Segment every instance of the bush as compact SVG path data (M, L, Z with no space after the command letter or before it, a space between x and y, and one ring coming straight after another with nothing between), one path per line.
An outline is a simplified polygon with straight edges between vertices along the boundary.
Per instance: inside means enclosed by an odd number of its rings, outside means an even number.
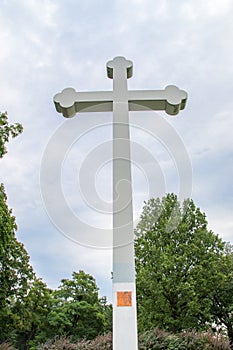
M99 336L92 341L86 342L86 344L79 344L77 348L77 350L94 350L92 349L99 350L112 350L112 334L110 333L106 335Z
M172 334L158 329L154 329L144 333L139 336L139 350L230 350L229 342L227 341L225 337L211 333L205 333L185 332L177 334ZM99 336L93 340L82 340L72 344L69 338L55 338L37 349L38 350L112 350L112 335L110 333L105 335ZM8 350L8 348L4 349L0 349L1 350Z
M2 343L0 345L0 350L15 350L15 349L10 343L6 342Z
M47 342L43 345L37 348L37 350L111 350L112 348L112 336L110 332L109 334L96 337L94 340L83 340L79 341L76 343L72 343L69 338L63 338L65 337L60 338L56 337L54 339Z
M139 337L139 350L167 350L165 349L173 350L230 350L230 346L228 341L223 337L219 335L217 336L212 333L204 333L186 332L180 333L175 335L167 332L162 331L158 329L156 329L146 332Z
M77 350L77 344L75 344L71 343L70 338L61 337L61 338L56 337L53 339L48 341L44 344L38 347L37 350Z

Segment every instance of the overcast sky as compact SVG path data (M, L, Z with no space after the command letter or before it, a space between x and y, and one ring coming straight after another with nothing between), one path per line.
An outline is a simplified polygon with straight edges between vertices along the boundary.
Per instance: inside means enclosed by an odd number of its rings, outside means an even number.
M134 61L134 76L128 80L129 89L161 89L170 84L174 84L188 92L188 106L176 117L167 116L164 112L135 112L130 115L132 147L134 205L135 223L138 219L144 202L150 197L174 191L182 197L189 195L207 216L209 227L226 241L233 243L233 191L232 187L233 169L233 85L233 2L229 0L127 0L100 1L60 0L0 0L0 111L8 111L10 123L21 122L24 128L23 134L10 142L8 154L1 160L1 181L5 184L9 205L13 210L18 226L18 239L24 243L36 273L52 288L57 288L61 278L70 278L72 272L82 269L96 278L101 294L111 298L111 250L107 241L103 250L90 240L91 230L111 229L111 217L107 208L111 202L111 156L112 118L111 113L81 114L67 121L54 109L53 96L64 88L73 87L78 91L112 90L112 81L106 77L106 62L119 55ZM52 218L47 205L42 202L47 174L52 187L59 162L61 162L61 185L68 207L86 228L81 232L81 226L71 229L66 215L59 214L56 220L65 224L63 228ZM59 208L55 194L49 199ZM95 201L98 196L102 199L97 206ZM104 210L98 209L103 204Z

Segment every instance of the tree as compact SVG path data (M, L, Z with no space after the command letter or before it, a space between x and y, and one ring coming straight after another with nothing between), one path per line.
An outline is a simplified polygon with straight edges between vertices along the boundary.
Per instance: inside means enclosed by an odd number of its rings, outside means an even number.
M219 327L225 327L229 338L230 342L231 349L233 349L233 246L227 244L225 248L225 258L221 264L221 271L224 273L225 277L215 288L214 299L211 310L212 317L215 324Z
M52 290L49 289L43 281L35 276L34 280L30 284L28 292L22 300L16 300L13 307L14 321L15 326L16 330L15 337L15 343L19 350L26 350L31 348L31 346L37 345L42 342L47 340L47 334L49 325L48 320L48 316L51 310L52 304Z
M20 134L23 130L23 129L22 125L18 123L14 124L9 124L8 119L7 112L3 113L0 112L0 158L1 158L7 153L6 144L9 140L10 137L14 138Z
M174 332L190 329L203 330L211 319L211 308L213 304L214 286L221 284L225 277L220 265L224 256L224 243L220 238L207 228L207 221L204 213L194 206L194 202L190 199L185 200L182 205L178 202L177 195L169 194L161 199L150 199L146 204L143 210L140 221L136 229L136 239L135 243L136 261L138 305L138 321L140 330L145 330L155 327Z
M49 328L50 332L49 337L57 335L62 336L66 335L71 336L73 340L83 338L92 339L96 336L104 331L106 322L102 304L98 297L98 289L94 278L83 271L73 272L71 280L67 279L63 279L58 290L54 292L51 311L48 316Z
M0 287L0 340L2 341L9 338L9 335L15 330L15 316L13 310L15 302L21 302L28 292L30 285L30 281L34 280L34 273L32 268L29 263L29 257L22 243L18 242L15 234L17 229L14 216L13 217L12 212L7 205L7 197L5 193L3 185L0 185Z
M29 261L29 257L22 243L18 242L16 235L17 226L15 221L15 217L12 214L12 210L8 208L6 194L2 183L0 186L0 342L9 339L15 339L19 324L15 307L16 303L20 304L27 295L30 288L30 284L34 279L35 275ZM6 144L9 140L10 137L15 137L21 133L23 129L21 124L9 125L7 113L0 113L0 159L7 153ZM22 322L20 319L20 325Z

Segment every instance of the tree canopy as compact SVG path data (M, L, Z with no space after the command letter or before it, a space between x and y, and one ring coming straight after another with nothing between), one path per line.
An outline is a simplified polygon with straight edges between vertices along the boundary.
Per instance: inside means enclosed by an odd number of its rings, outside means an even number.
M233 246L227 244L225 248L225 259L221 263L221 267L220 265L221 270L224 275L224 279L216 285L211 312L213 321L218 327L227 329L227 333L230 341L231 347L233 350Z
M58 290L54 291L52 297L52 306L51 311L48 316L48 320L51 336L60 335L67 335L72 337L72 339L78 339L83 338L92 339L96 336L104 331L106 323L105 316L101 305L101 301L98 296L98 288L94 279L91 275L87 274L83 271L73 272L72 279L65 279L61 280L61 284Z
M17 240L16 235L17 225L16 227L15 219L7 205L7 197L2 184L0 187L0 287L0 340L8 339L15 332L15 328L21 328L22 320L17 316L16 309L16 304L22 304L24 299L28 294L31 287L31 284L35 278L35 275L29 261L29 256L23 244Z
M7 197L3 183L0 186L0 287L0 340L8 339L15 331L17 321L17 317L14 310L16 301L19 304L27 294L35 275L29 261L29 257L24 245L17 240L16 235L17 226L16 223L15 218L12 214L12 210L8 208L7 201ZM9 140L9 138L18 136L23 130L22 125L18 123L9 125L7 113L0 113L0 159L7 153L6 144Z
M14 124L10 124L9 125L7 112L3 113L0 112L0 158L2 158L7 152L6 143L9 142L10 137L14 138L17 136L21 133L22 133L23 129L22 125L19 123Z
M225 244L220 237L208 229L206 217L190 198L180 204L175 194L169 194L161 199L150 199L144 207L140 221L135 231L136 235L135 248L136 256L138 310L138 321L140 330L149 329L156 326L169 331L176 332L191 329L200 330L210 326L212 318L211 314L216 288L222 285L226 278L225 271L220 267L224 265Z

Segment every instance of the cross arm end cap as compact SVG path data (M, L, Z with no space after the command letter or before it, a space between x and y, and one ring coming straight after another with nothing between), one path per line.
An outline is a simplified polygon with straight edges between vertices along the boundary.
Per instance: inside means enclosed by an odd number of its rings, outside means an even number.
M62 92L55 95L53 100L56 108L57 112L62 113L64 117L68 118L72 117L76 114L75 105L75 101L77 96L77 92L72 88L67 88L63 90L62 91Z
M174 85L170 85L166 87L165 86L166 96L166 112L171 115L175 115L179 113L179 111L184 109L185 107L188 96L186 92L184 90L180 90L179 88Z

